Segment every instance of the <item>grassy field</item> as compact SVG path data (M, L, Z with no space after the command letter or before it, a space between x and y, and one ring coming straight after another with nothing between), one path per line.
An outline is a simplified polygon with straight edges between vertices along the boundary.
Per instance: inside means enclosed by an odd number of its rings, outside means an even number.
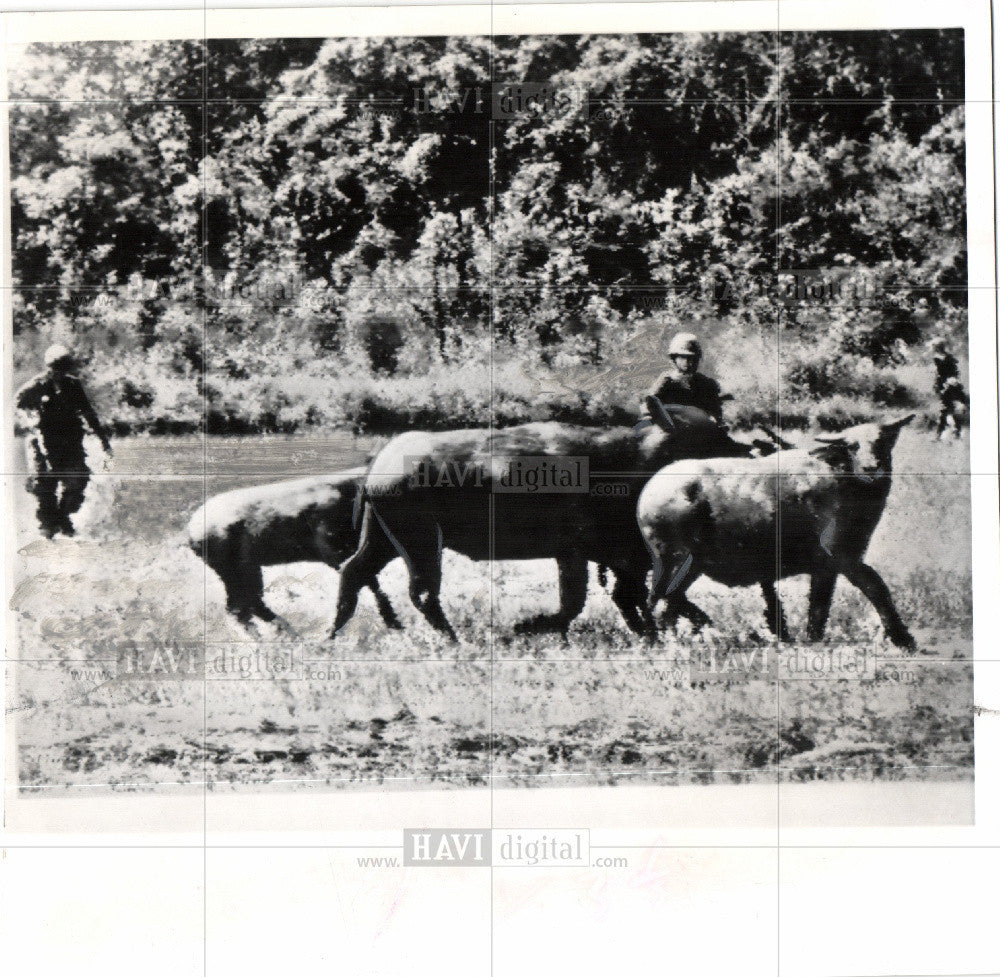
M553 562L479 564L445 553L443 604L461 639L453 646L431 631L406 599L404 567L397 559L381 578L407 628L402 634L387 633L367 592L349 629L333 643L326 641L337 593L337 573L321 565L301 564L265 569L266 601L300 630L301 642L257 641L225 615L222 585L184 545L184 524L208 492L358 464L374 445L347 438L137 439L119 441L111 469L94 477L75 540L39 537L21 478L13 485L17 528L13 611L17 658L7 700L16 724L20 784L28 790L60 790L68 785L131 791L207 780L216 790L258 782L355 786L516 785L733 782L824 779L972 777L971 571L967 445L937 443L920 431L905 431L897 448L894 490L869 552L920 643L920 652L903 660L881 641L877 617L864 599L843 581L823 646L774 645L766 635L760 593L698 582L690 593L716 624L697 638L684 630L651 648L634 641L596 577L569 640L513 636L513 622L557 605ZM729 656L737 650L778 669L692 682L682 663L688 654ZM197 662L196 677L130 679L122 662L157 660ZM829 669L821 675L796 671L791 664L808 653L819 663L835 653L870 663L863 677ZM805 580L795 578L780 585L793 634L804 630Z

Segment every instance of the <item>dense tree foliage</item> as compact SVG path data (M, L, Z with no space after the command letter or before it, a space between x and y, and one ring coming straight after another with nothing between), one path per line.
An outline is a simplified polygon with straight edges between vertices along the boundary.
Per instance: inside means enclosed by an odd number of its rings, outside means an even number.
M206 402L216 427L289 427L317 421L385 424L551 415L609 417L625 413L659 362L662 336L689 321L717 342L712 366L736 395L738 417L773 413L779 385L790 404L841 395L847 404L901 403L914 394L887 372L930 328L963 339L966 282L963 39L960 30L789 34L382 38L29 46L11 67L11 175L19 368L34 367L39 348L57 334L87 351L121 425L196 424ZM875 290L862 302L820 303L789 292L788 272L823 269L863 275ZM556 94L525 112L497 106L495 97L526 81Z

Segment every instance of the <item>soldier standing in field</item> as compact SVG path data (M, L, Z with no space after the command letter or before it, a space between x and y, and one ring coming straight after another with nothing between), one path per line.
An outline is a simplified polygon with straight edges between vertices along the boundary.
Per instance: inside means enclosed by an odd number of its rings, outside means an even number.
M56 344L45 352L46 370L22 386L16 396L16 407L30 418L26 424L32 431L29 442L33 472L29 480L29 489L38 499L37 515L42 533L50 539L58 532L71 537L75 531L70 517L82 507L90 473L83 446L84 420L99 439L107 453L112 454L109 439L86 395L79 379L70 372L74 366L74 358L65 346Z
M695 407L705 412L721 425L722 421L722 397L719 385L716 381L697 371L702 355L701 346L696 336L690 333L677 333L672 339L667 351L672 364L659 378L648 393L659 400L661 404Z
M943 438L945 432L950 422L954 429L956 439L961 437L962 420L959 405L969 408L969 398L959 379L959 370L956 358L948 351L946 341L940 337L936 337L928 344L933 353L933 360L936 372L934 383L934 390L940 401L940 409L936 433L939 440Z

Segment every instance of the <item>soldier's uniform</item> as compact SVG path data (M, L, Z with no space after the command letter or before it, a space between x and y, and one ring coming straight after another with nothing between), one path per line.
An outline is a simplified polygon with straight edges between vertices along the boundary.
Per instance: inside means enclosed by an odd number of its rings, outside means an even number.
M677 405L697 408L705 412L718 423L722 424L722 399L720 387L716 381L697 371L701 356L701 346L696 337L689 333L679 333L673 338L667 351L671 361L670 365L649 390L647 396L651 395L665 405ZM682 369L681 362L686 363L689 369Z
M701 373L683 374L675 368L666 370L658 379L648 392L664 404L673 404L693 407L703 410L721 424L722 414L721 389L717 382Z
M43 533L51 538L58 531L72 536L74 530L70 517L81 508L90 476L83 445L84 420L109 451L109 440L78 378L60 370L47 370L22 386L16 395L16 408L35 414L37 435L31 439L32 471L28 486L38 500L37 516ZM51 350L45 357L50 366L60 363ZM67 350L60 360L66 365L70 357Z
M940 439L951 421L954 427L956 438L961 436L962 419L958 410L959 405L969 406L969 398L959 379L959 368L956 358L947 350L945 342L941 339L934 339L930 345L934 353L933 360L936 373L934 383L934 391L939 398L940 408L936 433Z

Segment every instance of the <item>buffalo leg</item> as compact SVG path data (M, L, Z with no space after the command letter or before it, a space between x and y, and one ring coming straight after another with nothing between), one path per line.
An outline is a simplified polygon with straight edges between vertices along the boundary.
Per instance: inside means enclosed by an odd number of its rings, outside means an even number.
M684 594L672 595L667 598L666 612L661 622L663 626L676 624L681 616L688 619L694 631L698 632L704 627L711 624L711 618Z
M772 634L782 641L788 640L787 626L782 605L773 580L766 579L759 581L765 601L765 619L768 627Z
M372 577L368 582L368 586L374 596L381 616L384 622L390 629L397 630L402 629L402 626L396 615L390 600L381 588L379 583L377 577Z
M811 641L818 641L822 640L828 620L836 583L837 576L836 572L816 572L811 577L808 609L807 632L807 638Z
M368 585L387 564L397 555L392 545L381 528L369 503L365 509L358 550L342 567L336 614L330 637L333 638L352 617L357 605L358 595L362 587Z
M416 521L393 527L391 538L388 529L368 505L364 526L382 530L380 534L391 541L391 545L405 560L409 574L409 592L412 603L432 626L454 641L458 638L446 617L440 603L440 592L442 577L442 534L439 526L433 523L429 526ZM382 563L374 572L381 568Z
M660 600L682 595L698 574L691 575L694 568L694 556L689 550L674 553L670 559L665 561L658 554L654 561L653 578L649 599L651 608Z
M630 629L648 639L655 637L655 621L647 604L646 596L645 575L640 575L620 567L615 567L615 582L612 592L612 598Z
M243 625L256 632L256 627L251 627L254 616L267 624L275 621L279 616L263 602L264 585L261 566L250 554L245 537L230 530L224 545L210 544L209 555L214 558L209 563L220 577L225 587L227 598L227 607Z
M440 603L440 570L435 574L430 568L412 574L409 589L411 600L415 606L435 629L443 633L453 641L457 640L456 634L445 616Z
M237 565L231 568L214 568L219 575L226 590L227 608L242 623L246 624L255 616L267 623L273 621L277 616L263 601L263 578L260 566L252 565Z
M260 637L260 632L256 624L255 617L268 623L278 616L262 602L262 578L258 590L252 570L248 573L245 568L234 568L230 570L215 568L224 586L226 593L226 607L228 612L255 637Z
M661 598L667 601L666 612L661 622L662 626L674 626L681 616L687 617L696 631L712 622L710 618L687 597L686 591L702 572L690 550L677 553L669 562L656 561L654 569L654 580L649 599L649 608L651 612Z
M879 574L871 567L861 561L844 567L842 571L849 581L865 595L873 605L881 618L886 635L893 644L908 650L915 649L916 643L900 617L894 605L889 589Z
M261 567L256 564L241 564L228 571L217 570L226 590L227 598L227 608L237 619L240 623L255 635L259 635L254 618L259 619L265 623L274 623L279 632L289 637L298 637L296 630L283 618L265 604L263 598L263 581Z
M409 594L414 605L434 628L443 633L453 641L457 640L456 634L445 616L440 603L441 571L440 554L422 554L410 562L410 577Z
M560 628L564 633L569 625L583 610L586 602L588 579L588 564L586 558L564 557L557 561L559 581L560 608L557 617L560 622Z
M557 559L560 604L559 611L554 614L539 614L515 625L515 631L522 634L527 633L560 632L565 635L571 622L582 612L586 601L588 578L588 564L586 560L575 556L565 556Z

